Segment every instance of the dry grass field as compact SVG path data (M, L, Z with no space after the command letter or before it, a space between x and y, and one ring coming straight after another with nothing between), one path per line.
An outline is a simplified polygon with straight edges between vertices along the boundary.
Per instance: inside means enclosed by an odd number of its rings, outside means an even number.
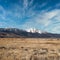
M58 38L59 39L55 38L57 39L53 38L0 38L0 60L60 60L60 39Z

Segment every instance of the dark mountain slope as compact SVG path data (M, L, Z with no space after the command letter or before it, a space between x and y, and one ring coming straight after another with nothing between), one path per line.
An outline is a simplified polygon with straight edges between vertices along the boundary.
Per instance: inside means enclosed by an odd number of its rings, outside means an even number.
M29 32L22 30L14 28L0 28L0 38L21 38L19 37L23 38L21 37L30 38L60 38L60 34L56 34L48 33L42 33L42 34L35 32L36 33Z

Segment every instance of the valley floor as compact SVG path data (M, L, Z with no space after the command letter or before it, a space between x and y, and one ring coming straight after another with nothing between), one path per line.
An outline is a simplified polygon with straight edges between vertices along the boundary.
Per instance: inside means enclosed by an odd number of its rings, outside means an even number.
M0 60L60 60L60 39L58 38L59 39L55 38L57 39L53 38L0 38Z

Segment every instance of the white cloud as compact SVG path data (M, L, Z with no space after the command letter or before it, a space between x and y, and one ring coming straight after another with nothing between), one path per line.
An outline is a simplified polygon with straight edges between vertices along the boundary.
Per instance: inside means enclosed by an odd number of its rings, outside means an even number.
M48 9L45 10L40 10L40 11L37 10L36 11L33 10L36 8L37 5L33 5L33 2L34 0L32 0L29 3L28 0L23 0L24 2L23 2L23 7L20 6L19 5L15 5L15 7L14 6L12 10L9 10L7 11L3 8L3 6L0 6L0 11L1 13L0 13L0 17L2 20L7 20L8 22L13 23L15 24L16 23L14 19L17 18L17 20L19 20L22 19L23 20L24 17L29 17L26 22L25 21L23 25L21 25L23 28L35 28L35 27L40 27L41 24L43 27L46 27L47 30L49 29L49 27L51 28L51 31L55 31L55 32L58 31L60 28L59 28L58 23L56 27L54 27L54 29L52 29L53 27L50 27L54 25L53 23L55 23L55 21L52 20L56 20L57 22L60 22L60 10L59 9L54 9L54 10L48 11L51 7L50 7ZM44 3L42 5L40 5L40 8L44 7L47 3ZM10 16L10 18L8 16ZM29 7L29 10L28 7ZM37 13L37 12L39 12ZM32 5L33 5L33 6ZM29 6L30 6L30 7ZM27 10L26 10L27 9ZM15 22L15 23L14 22ZM12 24L13 25L13 24ZM51 25L51 26L50 25Z
M60 13L60 10L53 10L51 11L42 13L36 17L35 18L36 22L44 25L45 26L49 26L47 25L51 24L51 22L53 22L52 18L54 18L56 16Z
M28 6L28 0L24 0L23 3L24 8L26 9Z
M5 8L4 10L3 6L0 5L0 18L4 20L5 20L5 15L6 17L5 13L6 14Z
M54 27L50 30L54 33L60 33L60 25Z
M50 28L50 32L57 32L58 31L59 33L58 29L59 31L59 26L58 28L59 24L58 23L56 24L53 23L59 22L60 22L60 10L58 9L57 9L50 11L46 11L38 14L34 17L30 19L27 19L29 20L22 25L27 28L32 28L30 27L34 28L37 27L41 28L41 24L43 28L46 28L43 30L49 31ZM57 21L54 21L55 18ZM55 26L56 26L56 27L55 28Z

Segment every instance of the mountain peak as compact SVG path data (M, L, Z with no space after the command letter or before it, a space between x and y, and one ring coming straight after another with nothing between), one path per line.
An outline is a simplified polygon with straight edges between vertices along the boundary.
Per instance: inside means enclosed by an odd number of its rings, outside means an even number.
M31 28L26 30L28 32L34 33L38 33L42 34L42 33L46 34L47 32L39 30L34 28Z

